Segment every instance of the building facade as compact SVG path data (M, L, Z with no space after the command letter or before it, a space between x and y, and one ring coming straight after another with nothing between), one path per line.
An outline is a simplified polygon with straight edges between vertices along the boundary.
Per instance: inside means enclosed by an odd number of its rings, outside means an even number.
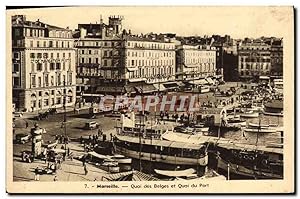
M270 49L271 51L271 46L262 42L248 42L246 43L241 43L239 47L238 48L238 69L239 75L241 79L250 79L257 78L260 76L269 76L271 71L271 56Z
M35 22L26 20L26 16L22 15L12 16L12 69L13 101L17 110L24 111L35 111L63 107L65 98L65 105L70 106L74 105L76 96L76 80L75 55L74 41L72 37L72 31L67 28L62 28L43 23L38 20Z
M276 39L278 40L273 40L271 44L271 75L276 76L283 76L283 43L281 39Z
M177 47L176 54L176 60L177 64L176 69L177 79L180 80L190 80L203 78L210 77L214 77L216 74L216 49L217 48L206 45L204 46L182 45Z
M82 93L92 93L107 94L135 92L137 87L146 92L161 86L164 82L175 81L175 44L168 41L147 38L139 36L134 36L121 30L123 17L119 16L109 17L109 25L105 25L101 20L99 24L78 24L78 33L76 42L77 54L77 75L78 91Z

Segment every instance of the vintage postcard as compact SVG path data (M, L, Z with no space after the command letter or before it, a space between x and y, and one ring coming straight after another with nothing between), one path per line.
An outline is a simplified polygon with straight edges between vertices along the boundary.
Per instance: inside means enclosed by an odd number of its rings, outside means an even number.
M7 8L6 50L7 106L6 189L8 193L197 193L294 193L295 156L294 105L294 12L293 6L229 7L187 6L115 6L79 6L77 7Z

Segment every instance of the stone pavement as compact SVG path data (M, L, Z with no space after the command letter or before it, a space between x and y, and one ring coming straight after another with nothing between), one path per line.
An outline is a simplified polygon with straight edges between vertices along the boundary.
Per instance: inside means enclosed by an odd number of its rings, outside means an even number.
M103 175L107 174L107 172L94 166L95 165L87 164L88 175L84 175L84 170L82 162L73 158L72 162L69 158L61 164L61 168L57 170L56 175L48 174L40 175L40 181L54 181L54 177L56 176L58 181L101 181ZM35 167L44 168L47 166L45 162L40 160L37 160L32 163L28 163L22 162L20 157L14 157L13 166L13 181L34 181L34 171ZM73 152L75 158L85 153L84 152L80 144L74 144L72 143L67 145L70 149L70 152Z

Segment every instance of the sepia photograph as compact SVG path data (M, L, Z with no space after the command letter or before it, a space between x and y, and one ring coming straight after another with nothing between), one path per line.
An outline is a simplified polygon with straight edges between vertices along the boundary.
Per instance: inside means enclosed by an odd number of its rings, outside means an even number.
M73 7L42 7L38 8L6 7L6 97L7 103L6 116L7 192L14 193L294 193L294 187L294 62L294 8L290 6L211 7L207 6L77 6Z

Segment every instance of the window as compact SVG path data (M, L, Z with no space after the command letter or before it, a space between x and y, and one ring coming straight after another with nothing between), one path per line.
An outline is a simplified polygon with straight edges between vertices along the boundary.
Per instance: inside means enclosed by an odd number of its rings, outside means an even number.
M35 53L30 53L30 58L35 58Z
M89 54L92 54L92 52L93 51L89 50Z
M61 85L61 74L58 74L57 77L57 81L58 85Z
M13 86L16 87L20 86L20 78L18 77L13 77Z
M33 31L34 30L30 29L30 37L34 36L33 35Z
M62 48L64 48L64 42L62 40Z
M89 63L92 63L91 58L89 58Z
M53 54L52 52L50 55L52 59L54 55Z
M95 58L95 61L98 65L98 58Z
M16 52L14 53L13 54L13 58L15 59L19 59L19 54L20 53Z
M38 77L38 87L41 87L42 86L42 82L41 77ZM40 90L40 92L41 92L41 91ZM41 96L41 95L40 94L40 96Z
M56 42L56 46L58 49L59 45L59 42L57 40Z
M15 64L17 63L13 64L13 72L19 72L19 64Z
M63 70L65 70L65 62L62 63L63 67Z
M84 50L81 50L81 54L84 54Z
M43 53L43 58L47 59L48 57L48 53Z
M49 41L49 47L53 47L53 41Z
M72 82L72 73L70 73L69 76L69 83L71 86Z
M57 54L57 58L61 57L60 56L58 52Z
M49 104L49 99L44 99L44 106L48 106Z
M63 53L63 58L65 58L65 53Z
M84 58L82 58L81 61L81 63L84 63Z
M61 102L61 97L57 97L56 104L60 104Z
M39 63L37 65L37 71L42 71L42 65L43 64Z
M42 95L42 91L39 91L39 95L41 98Z
M46 42L45 40L43 43L43 47L47 47Z
M30 41L30 47L33 47L33 41Z
M37 47L41 47L40 46L39 44L40 44L38 40L37 43Z
M134 66L134 60L132 60L132 64L130 65Z
M56 63L56 70L60 70L61 68L61 63Z
M54 70L55 68L55 63L50 63L50 70Z
M51 86L54 86L54 76L51 76ZM54 95L54 91L53 90L52 95Z
M42 53L37 53L37 58L42 58Z
M67 54L70 56L67 57L71 58L71 53Z
M32 83L31 81L32 87L36 87L36 76L34 75L32 75L32 80L31 78Z
M48 74L45 75L45 81L44 79L45 83L45 86L48 86L49 81L48 76Z
M31 63L31 71L34 72L34 63Z
M107 60L104 60L104 66L107 66Z

